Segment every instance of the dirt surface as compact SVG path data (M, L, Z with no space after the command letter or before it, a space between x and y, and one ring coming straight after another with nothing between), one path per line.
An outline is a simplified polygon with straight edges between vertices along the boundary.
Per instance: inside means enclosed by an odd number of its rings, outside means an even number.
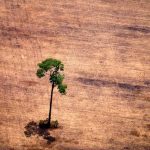
M0 94L0 150L46 150L50 149L55 150L150 150L150 0L60 0L0 0ZM60 59L65 65L65 81L68 85L67 96L60 96L55 88L52 118L59 120L60 126L57 130L46 131L46 136L49 135L55 140L49 142L39 134L45 134L45 132L37 131L38 127L34 126L40 119L44 119L48 116L50 87L47 79L38 79L35 74L38 62L49 57ZM31 122L34 135L27 137L24 135L25 127Z

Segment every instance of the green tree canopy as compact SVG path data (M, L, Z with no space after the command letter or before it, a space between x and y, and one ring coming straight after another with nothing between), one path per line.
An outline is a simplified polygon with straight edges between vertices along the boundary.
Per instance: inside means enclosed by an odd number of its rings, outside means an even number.
M49 58L45 60L38 64L39 68L37 71L37 73L36 73L39 78L40 78L44 77L48 72L49 74L49 79L50 83L54 84L54 88L55 87L57 86L58 90L61 94L66 94L67 85L65 84L63 84L64 76L64 74L62 74L62 71L64 71L64 65L61 61L56 59Z

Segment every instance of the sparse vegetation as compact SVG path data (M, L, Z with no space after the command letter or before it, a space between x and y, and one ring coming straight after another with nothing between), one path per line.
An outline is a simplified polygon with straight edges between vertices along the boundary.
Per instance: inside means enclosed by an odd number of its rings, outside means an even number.
M49 144L55 141L55 137L53 137L51 136L49 131L46 129L41 128L38 124L39 123L37 123L33 121L29 122L25 127L26 131L25 129L24 133L26 137L36 136L43 137L43 139L47 140L48 145Z
M59 60L50 58L48 59L47 59L38 64L39 67L36 74L40 78L45 77L43 76L48 75L49 77L49 81L52 86L51 90L50 103L49 115L47 120L43 121L41 121L39 125L43 127L49 127L53 126L58 127L58 121L56 121L52 123L51 122L51 115L52 107L53 91L56 86L58 90L62 95L66 94L67 85L65 84L63 84L64 76L64 74L62 73L64 70L64 64Z
M46 128L49 120L48 121L48 117L46 120L40 120L39 125L40 128ZM54 120L56 121L51 121L50 126L50 128L55 129L53 128L58 128L59 122L58 124L58 120Z

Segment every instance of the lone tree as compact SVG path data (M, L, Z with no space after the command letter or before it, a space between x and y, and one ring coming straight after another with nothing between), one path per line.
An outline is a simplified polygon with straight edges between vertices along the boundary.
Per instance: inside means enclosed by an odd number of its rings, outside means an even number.
M52 87L51 88L50 104L48 120L47 125L49 128L51 125L51 115L52 107L53 91L56 86L58 90L62 95L66 94L67 85L65 84L63 84L64 74L62 73L64 70L64 65L61 61L56 59L49 58L45 60L38 64L39 67L36 74L40 78L45 77L43 76L48 75L49 77L49 81Z

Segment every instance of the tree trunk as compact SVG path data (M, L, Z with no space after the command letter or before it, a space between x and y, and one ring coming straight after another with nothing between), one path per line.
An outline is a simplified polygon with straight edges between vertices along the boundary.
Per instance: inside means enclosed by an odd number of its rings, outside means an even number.
M52 105L53 92L54 87L54 83L52 83L51 93L50 102L49 117L48 120L48 125L50 128L51 121L51 117Z

